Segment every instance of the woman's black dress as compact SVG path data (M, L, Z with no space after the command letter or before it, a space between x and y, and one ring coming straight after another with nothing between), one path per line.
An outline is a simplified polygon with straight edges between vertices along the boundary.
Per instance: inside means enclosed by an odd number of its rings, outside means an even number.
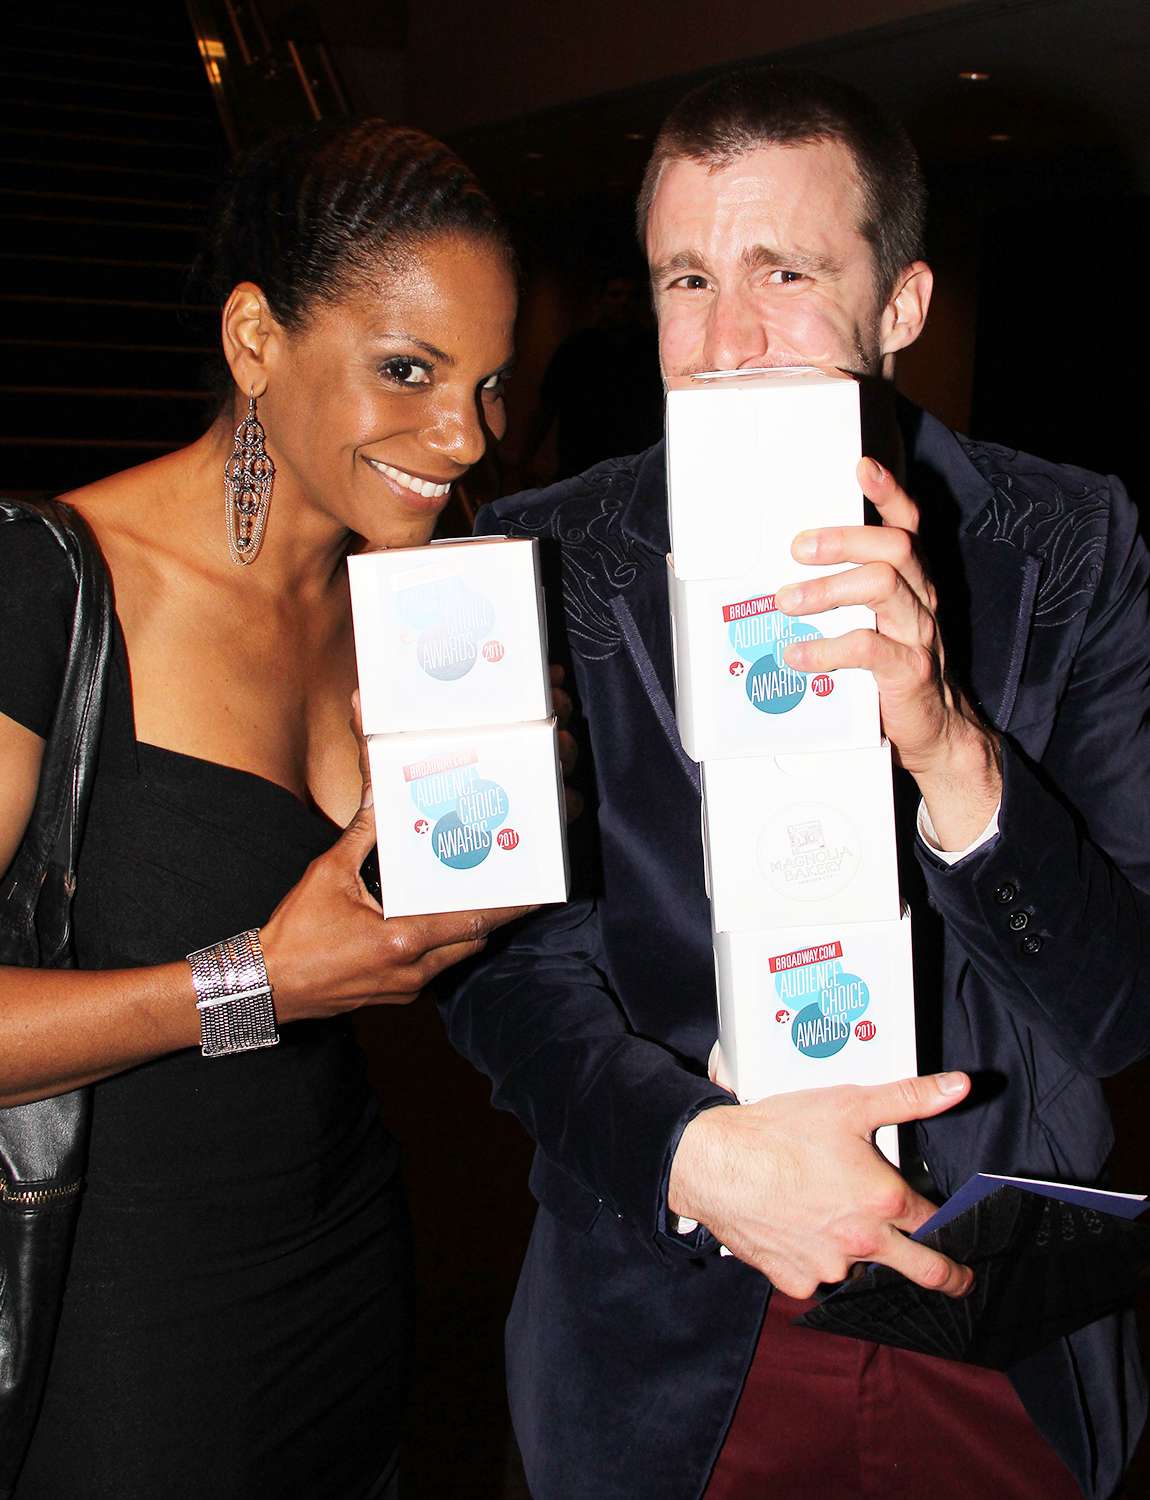
M63 1310L43 1411L16 1494L22 1500L364 1500L393 1455L407 1371L411 1299L409 1237L395 1144L383 1130L348 1023L341 1019L287 1025L277 1047L212 1060L184 1050L95 1084L89 1166ZM118 635L107 722L78 875L74 933L81 968L106 969L163 963L266 920L279 900L340 832L323 815L264 778L135 741L126 655ZM43 735L54 712L71 616L72 589L62 553L40 525L13 523L0 527L0 710Z

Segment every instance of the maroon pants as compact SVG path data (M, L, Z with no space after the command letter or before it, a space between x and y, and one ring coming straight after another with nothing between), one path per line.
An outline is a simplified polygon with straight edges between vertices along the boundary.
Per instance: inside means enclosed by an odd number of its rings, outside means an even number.
M747 1381L703 1500L961 1500L1081 1500L1080 1490L1066 1467L1035 1428L1005 1375L990 1370L792 1326L808 1305L775 1293L772 1298Z

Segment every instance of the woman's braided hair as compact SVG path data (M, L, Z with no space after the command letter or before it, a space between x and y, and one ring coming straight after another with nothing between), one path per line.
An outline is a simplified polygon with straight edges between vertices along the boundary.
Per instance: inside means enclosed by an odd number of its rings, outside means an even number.
M381 271L398 270L430 239L448 234L487 242L503 252L513 268L515 252L497 210L467 166L445 145L420 131L372 118L328 123L267 141L237 160L219 194L215 215L196 272L199 299L221 307L234 286L247 279L262 288L274 317L285 327L298 329L316 303L336 301Z

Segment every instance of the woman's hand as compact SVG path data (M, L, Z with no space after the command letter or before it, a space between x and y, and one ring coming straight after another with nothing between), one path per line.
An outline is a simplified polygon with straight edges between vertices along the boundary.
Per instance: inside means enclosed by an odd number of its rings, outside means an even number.
M376 834L366 741L361 733L357 700L352 726L358 738L362 787L360 808L336 844L308 867L300 881L282 900L261 930L261 941L279 1022L320 1017L370 1004L411 1002L444 969L481 951L490 931L532 909L521 907L389 918L362 882L359 869L375 846Z

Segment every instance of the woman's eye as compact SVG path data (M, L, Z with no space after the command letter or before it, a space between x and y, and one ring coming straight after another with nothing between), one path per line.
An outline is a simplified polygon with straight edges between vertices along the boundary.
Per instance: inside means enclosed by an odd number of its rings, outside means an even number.
M480 388L484 393L500 396L504 394L508 376L506 372L499 372L483 382Z
M422 385L430 382L430 371L428 366L409 358L398 357L385 362L381 368L384 374L397 383L405 385Z

